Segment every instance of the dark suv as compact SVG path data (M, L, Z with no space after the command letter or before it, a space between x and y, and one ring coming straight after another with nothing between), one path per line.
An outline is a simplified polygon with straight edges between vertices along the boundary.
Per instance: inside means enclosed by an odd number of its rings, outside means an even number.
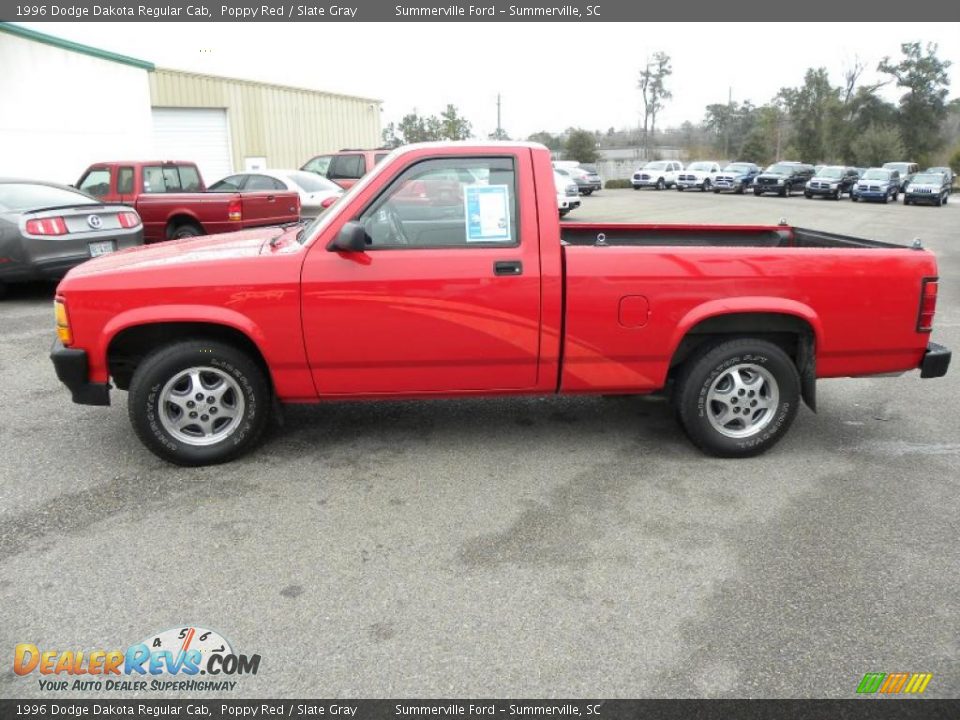
M372 150L354 149L344 149L338 152L329 154L316 156L303 165L300 169L320 175L336 183L347 190L389 154L390 150L384 147Z
M776 163L770 166L762 173L755 178L753 185L754 195L759 196L766 193L775 193L786 198L795 190L803 190L807 182L815 175L813 166L805 163L784 161Z
M817 196L822 197L829 197L835 200L839 200L842 194L852 192L859 178L859 174L857 170L851 167L839 166L824 166L817 172L813 178L806 183L804 194L807 199Z

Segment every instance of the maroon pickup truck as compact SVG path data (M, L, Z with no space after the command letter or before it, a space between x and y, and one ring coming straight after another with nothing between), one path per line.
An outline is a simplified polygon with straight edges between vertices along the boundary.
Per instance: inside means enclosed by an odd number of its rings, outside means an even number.
M299 195L279 185L276 190L244 192L215 192L207 190L195 163L176 161L147 161L95 163L84 172L77 184L77 188L105 202L126 204L136 208L143 221L145 242L149 243L171 239L229 232L249 228L299 221L300 211Z

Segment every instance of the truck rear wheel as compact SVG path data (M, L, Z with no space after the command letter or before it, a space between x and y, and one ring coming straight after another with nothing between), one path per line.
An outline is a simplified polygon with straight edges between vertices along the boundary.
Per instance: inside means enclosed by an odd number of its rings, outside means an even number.
M183 223L173 227L170 231L169 235L170 239L179 239L202 236L204 233L202 229L197 225L193 223Z
M789 428L797 412L800 393L799 374L791 358L778 346L764 340L736 339L715 345L689 361L678 379L676 410L681 425L694 444L706 452L719 457L747 457L761 454L779 441Z
M270 390L263 371L247 354L227 344L197 339L179 342L158 349L143 360L134 372L129 388L128 413L135 432L148 449L162 459L179 465L192 466L222 463L233 459L250 449L259 439L266 425L271 407Z

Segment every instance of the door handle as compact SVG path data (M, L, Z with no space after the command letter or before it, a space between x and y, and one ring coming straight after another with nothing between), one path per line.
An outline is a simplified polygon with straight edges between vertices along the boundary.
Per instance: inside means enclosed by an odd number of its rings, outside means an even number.
M266 199L270 202L276 201L275 200L275 196L273 195L268 195Z
M498 276L514 276L521 275L523 271L521 261L494 261L494 274Z

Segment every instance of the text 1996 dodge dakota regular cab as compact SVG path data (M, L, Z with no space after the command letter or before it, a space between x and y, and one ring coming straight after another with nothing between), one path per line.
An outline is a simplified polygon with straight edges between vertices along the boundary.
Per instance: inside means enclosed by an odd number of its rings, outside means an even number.
M75 402L107 406L112 385L128 392L129 417L138 436L154 454L178 464L193 465L229 461L255 444L279 403L312 403L326 400L568 393L643 394L668 389L682 427L700 448L717 456L744 457L764 451L782 438L796 415L801 398L813 409L816 378L885 374L920 369L922 378L944 376L951 353L930 340L938 287L935 257L926 251L792 227L559 223L549 151L540 145L512 143L444 143L399 148L312 224L174 241L95 258L70 271L59 286L55 303L58 338L51 356L58 376L69 388Z

